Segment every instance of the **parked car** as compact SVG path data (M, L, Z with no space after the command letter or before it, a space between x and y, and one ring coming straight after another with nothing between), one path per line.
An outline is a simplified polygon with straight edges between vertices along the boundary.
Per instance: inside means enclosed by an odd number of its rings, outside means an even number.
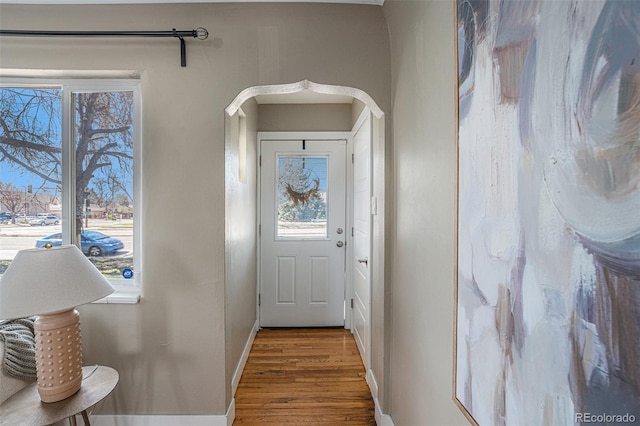
M116 238L111 237L96 231L90 230L84 230L81 234L81 248L85 255L92 256L97 256L114 253L124 247L124 245L122 241ZM62 243L62 238L61 233L55 233L42 238L36 241L36 247L44 247L48 244L55 246L60 246Z
M0 215L0 223L6 223L10 222L13 216L12 215L10 212L1 212Z
M15 223L17 224L28 223L30 218L30 217L27 216L23 214L22 215L18 215L14 216Z
M52 225L50 224L56 225L60 223L60 218L53 214L39 214L36 216L29 218L29 224L33 226L34 225L41 225L39 226Z

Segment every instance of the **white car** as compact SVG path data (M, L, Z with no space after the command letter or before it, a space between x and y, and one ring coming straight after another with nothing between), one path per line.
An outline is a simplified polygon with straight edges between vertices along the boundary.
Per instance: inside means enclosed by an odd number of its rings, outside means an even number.
M56 225L60 223L60 219L58 216L51 214L40 214L34 217L29 217L29 223L31 226L38 225L43 226L48 225L52 225L50 224Z

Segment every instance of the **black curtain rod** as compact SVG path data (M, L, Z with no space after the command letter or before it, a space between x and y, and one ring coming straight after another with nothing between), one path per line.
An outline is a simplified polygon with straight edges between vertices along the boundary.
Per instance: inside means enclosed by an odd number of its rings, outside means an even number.
M59 31L37 30L0 30L0 36L42 37L171 37L178 38L180 42L181 66L186 67L186 49L184 37L192 37L200 40L204 40L208 38L208 32L205 28L199 27L193 30L179 31L175 29L168 31Z

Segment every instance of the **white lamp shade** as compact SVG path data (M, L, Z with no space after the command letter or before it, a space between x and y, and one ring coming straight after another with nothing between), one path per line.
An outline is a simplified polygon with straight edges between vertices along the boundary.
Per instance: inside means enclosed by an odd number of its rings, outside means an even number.
M11 319L40 314L52 313L67 310L99 299L112 293L114 289L108 281L75 245L65 245L46 249L29 249L19 251L0 280L0 319Z

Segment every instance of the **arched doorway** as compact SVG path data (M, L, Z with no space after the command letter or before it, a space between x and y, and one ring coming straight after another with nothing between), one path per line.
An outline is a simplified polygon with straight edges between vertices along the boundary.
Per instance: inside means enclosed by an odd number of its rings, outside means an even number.
M259 198L258 172L259 160L257 132L262 130L251 117L257 112L256 104L350 104L352 124L348 131L354 136L365 120L368 128L369 146L367 153L370 192L365 201L367 211L370 215L368 244L369 250L366 257L358 257L353 251L347 265L347 280L345 300L345 327L359 335L359 347L372 389L376 394L377 384L383 381L382 377L375 378L371 365L376 363L379 377L384 373L387 347L385 340L385 290L384 286L385 266L385 115L372 98L362 90L350 87L320 84L304 80L296 83L277 85L254 86L241 91L225 110L226 164L226 201L225 278L228 297L236 297L238 276L248 271L238 259L246 257L240 254L254 253L256 263L260 263L259 242L260 237L259 202L250 200L252 194ZM356 297L353 282L358 267L366 267L367 274L366 295ZM347 247L352 247L354 205L348 207L349 220L345 232ZM260 282L255 288L255 319L258 327L260 315ZM348 182L350 194L349 203L353 203L353 179ZM254 267L251 272L258 282L258 268ZM247 237L246 228L256 229ZM355 154L350 147L349 158L354 158ZM238 200L239 193L246 201L242 202ZM252 240L253 247L247 247Z

